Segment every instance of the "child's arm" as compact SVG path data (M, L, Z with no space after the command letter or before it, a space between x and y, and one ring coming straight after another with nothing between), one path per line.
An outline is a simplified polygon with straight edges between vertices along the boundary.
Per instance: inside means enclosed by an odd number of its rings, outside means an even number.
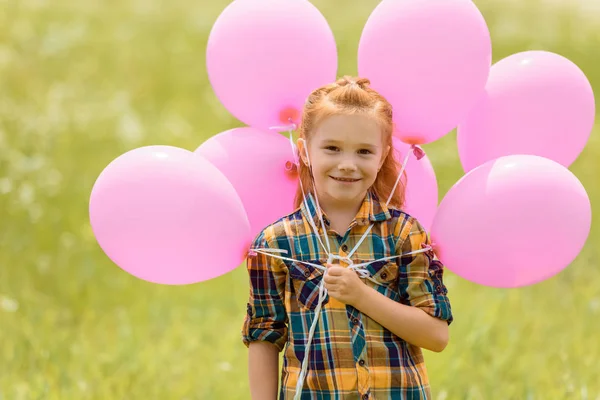
M248 366L249 372L249 379L251 398L253 400L277 400L278 383L279 365L278 348L271 344L266 342L252 342L249 347L249 362Z
M248 258L247 263L249 278L249 299L242 332L244 344L249 347L249 381L252 399L264 400L277 400L279 359L278 355L283 349L288 338L288 316L283 302L287 273L287 269L282 262L274 258L260 253ZM253 244L252 248L268 248L269 244L264 231Z
M401 258L401 263L406 266L399 274L398 285L399 293L411 306L405 305L388 298L367 286L364 294L358 299L355 307L399 337L416 346L440 353L446 346L449 340L449 331L448 326L453 320L449 299L446 297L447 290L443 282L443 265L438 261L433 259L433 252L405 256ZM399 246L396 250L398 254L405 254L422 248L423 245L430 245L429 235L417 220L413 220L405 239L399 242Z
M369 287L365 286L365 294L357 303L355 307L393 333L407 342L414 345L431 351L438 352L443 351L447 344L449 339L449 331L447 322L429 315L420 308L405 305L397 302L389 298Z

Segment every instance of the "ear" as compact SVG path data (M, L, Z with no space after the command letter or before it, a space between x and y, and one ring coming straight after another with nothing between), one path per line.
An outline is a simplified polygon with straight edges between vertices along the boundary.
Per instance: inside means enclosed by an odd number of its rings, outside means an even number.
M310 166L310 163L308 159L308 152L306 140L300 137L297 141L297 146L299 155L301 159L306 166Z

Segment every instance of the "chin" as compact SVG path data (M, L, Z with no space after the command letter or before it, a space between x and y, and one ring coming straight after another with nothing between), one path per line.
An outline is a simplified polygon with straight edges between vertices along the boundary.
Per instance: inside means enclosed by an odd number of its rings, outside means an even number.
M329 193L329 197L339 202L350 202L360 200L362 201L364 197L367 193L363 191L350 193L341 193L338 191L332 191L330 192Z

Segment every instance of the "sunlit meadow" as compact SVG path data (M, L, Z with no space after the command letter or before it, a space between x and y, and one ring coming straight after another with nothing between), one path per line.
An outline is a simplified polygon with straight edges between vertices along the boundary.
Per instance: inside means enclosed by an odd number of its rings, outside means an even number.
M228 1L144 0L0 0L0 399L249 399L247 376L247 351L239 337L247 296L247 278L243 267L219 279L186 287L163 287L137 280L111 263L96 244L88 222L88 198L95 179L108 163L127 150L150 144L168 144L193 150L209 136L240 125L216 99L206 76L204 55L209 29ZM456 320L451 327L451 343L442 354L425 352L435 399L600 399L600 224L594 222L587 246L571 267L549 280L525 289L501 290L474 285L448 272L446 278ZM476 0L491 28L495 61L520 50L543 49L560 53L579 64L600 94L600 3L595 0L584 1L532 0ZM340 57L339 74L356 74L356 53L361 30L377 0L314 0L329 21L337 39ZM600 208L600 137L597 125L584 152L571 168L586 186L596 213ZM453 133L426 148L438 175L441 197L462 174ZM556 223L571 229L557 209Z

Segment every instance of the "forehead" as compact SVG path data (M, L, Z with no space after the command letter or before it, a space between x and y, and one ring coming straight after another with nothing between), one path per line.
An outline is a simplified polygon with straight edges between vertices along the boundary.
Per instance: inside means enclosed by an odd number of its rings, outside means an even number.
M317 141L341 141L349 143L367 143L376 146L381 145L382 141L382 132L380 127L375 120L375 119L366 115L356 114L351 115L336 115L328 117L319 124L313 135L313 139Z

